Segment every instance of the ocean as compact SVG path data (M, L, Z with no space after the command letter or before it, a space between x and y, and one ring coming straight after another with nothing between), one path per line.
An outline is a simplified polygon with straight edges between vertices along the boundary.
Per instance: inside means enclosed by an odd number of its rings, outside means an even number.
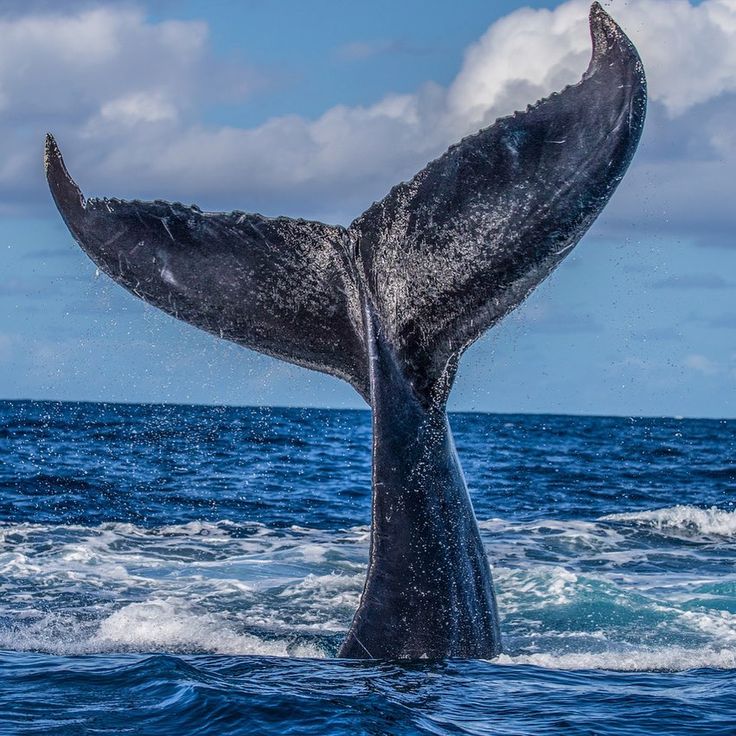
M736 421L514 415L452 414L451 423L496 581L505 653L496 661L359 662L334 659L361 593L368 553L370 501L370 414L356 411L0 401L0 733L63 736L94 734L271 734L735 734L736 724Z

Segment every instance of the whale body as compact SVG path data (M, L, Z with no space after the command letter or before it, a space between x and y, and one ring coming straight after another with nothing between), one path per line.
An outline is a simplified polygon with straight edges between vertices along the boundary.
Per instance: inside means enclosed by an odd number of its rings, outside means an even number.
M347 227L239 212L212 213L176 203L86 199L67 172L55 139L46 137L45 166L52 195L73 237L103 272L140 298L175 317L235 343L348 381L372 408L373 421L372 518L369 566L360 604L339 655L350 658L492 658L501 652L499 621L491 573L447 419L446 405L460 359L466 348L523 301L567 255L603 209L625 173L640 139L646 111L646 80L637 51L621 30L596 2L591 9L592 60L580 82L459 142L409 181L399 184Z

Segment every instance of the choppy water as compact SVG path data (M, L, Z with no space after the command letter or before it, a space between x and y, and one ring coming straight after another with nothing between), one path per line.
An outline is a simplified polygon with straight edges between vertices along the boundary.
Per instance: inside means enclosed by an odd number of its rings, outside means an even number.
M736 421L456 415L451 419L496 581L506 651L498 661L411 665L346 662L333 659L359 599L367 557L370 492L370 422L365 412L0 402L0 734L548 734L736 734Z

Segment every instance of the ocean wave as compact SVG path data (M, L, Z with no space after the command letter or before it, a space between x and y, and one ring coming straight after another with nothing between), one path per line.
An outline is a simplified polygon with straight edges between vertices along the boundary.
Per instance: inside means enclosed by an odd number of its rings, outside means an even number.
M654 510L612 514L600 517L599 521L624 522L654 528L661 531L674 530L690 533L728 537L736 536L736 511L728 511L714 506L706 508L688 505L678 505Z
M549 652L511 655L502 655L494 661L501 665L529 665L558 670L602 670L626 672L680 672L698 669L736 669L736 650L726 647L722 648L714 647L688 648L677 646L656 648L644 648L626 651L614 649L608 651L588 653Z
M155 599L147 601L129 604L115 611L95 624L61 614L47 615L34 622L24 626L17 624L6 629L0 628L0 649L12 651L38 651L58 655L99 654L129 652L143 653L160 652L189 654L202 653L216 654L324 658L325 652L319 645L294 636L275 635L263 636L238 630L237 622L229 621L226 613L194 612L177 599Z
M68 654L158 652L294 657L324 657L333 652L349 625L363 587L369 539L367 526L330 530L246 523L196 521L149 527L120 522L83 525L0 524L0 649ZM480 524L494 570L503 629L509 649L503 662L575 669L679 670L695 667L729 667L736 643L736 575L728 545L713 545L712 551L662 538L653 546L650 537L618 523L622 517L651 525L651 515L673 511L668 509L593 521L555 519L519 520L491 519ZM733 518L729 512L682 507L699 511L711 519Z

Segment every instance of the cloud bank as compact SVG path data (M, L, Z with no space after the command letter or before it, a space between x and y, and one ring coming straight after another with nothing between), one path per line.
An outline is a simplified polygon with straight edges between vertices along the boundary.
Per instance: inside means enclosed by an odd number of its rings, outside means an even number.
M572 0L552 10L521 9L494 23L467 51L458 74L447 88L428 83L411 94L389 94L374 104L360 107L334 106L315 120L294 115L270 119L255 127L205 125L198 116L210 101L245 97L259 84L256 71L217 61L210 48L206 23L173 21L152 24L140 10L113 5L67 12L41 10L0 20L0 204L6 213L48 202L40 171L41 136L48 127L56 133L74 174L88 193L193 200L205 206L323 217L347 222L399 180L407 178L457 139L580 78L590 56L586 1ZM640 155L604 221L612 231L630 229L633 222L650 231L702 239L704 244L730 245L730 172L736 160L736 137L732 126L736 87L736 0L707 0L695 6L686 0L639 0L635 3L615 1L607 7L640 49L648 73L651 100L650 119Z

